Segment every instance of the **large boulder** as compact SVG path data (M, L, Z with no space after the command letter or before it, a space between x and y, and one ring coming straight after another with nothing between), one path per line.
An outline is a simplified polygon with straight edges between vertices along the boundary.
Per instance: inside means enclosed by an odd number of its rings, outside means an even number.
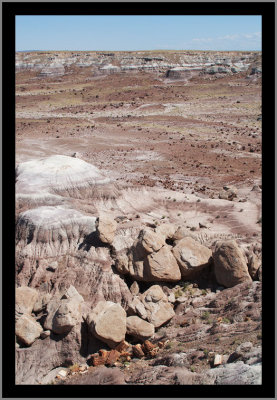
M231 287L243 282L247 281L252 282L244 256L241 250L235 240L231 240L227 241L223 241L217 242L213 255L215 276L218 283L226 287Z
M124 309L118 304L108 301L100 301L97 305L87 317L87 323L92 334L98 339L109 345L109 347L113 348L123 340L125 339L126 329L126 313Z
M84 302L83 298L72 285L65 291L64 296L57 295L52 298L47 305L47 317L44 323L44 330L50 330L57 334L68 334L72 328L81 322L83 313L82 306Z
M38 299L38 293L35 289L25 286L20 287L16 288L16 311L21 314L31 314Z
M155 329L154 325L150 323L145 321L137 316L129 316L127 319L127 334L136 338L143 341L150 338L154 335L155 331Z
M23 314L22 316L17 319L15 327L15 332L18 339L26 345L30 346L40 335L43 330L42 326L30 315L26 314Z
M148 281L156 281L173 282L178 282L181 278L181 273L177 263L171 251L169 246L165 245L157 252L148 255L145 263L146 269L145 274Z
M112 244L115 234L117 226L117 222L111 218L110 218L106 216L102 215L96 219L96 228L99 238L103 243Z
M53 318L52 323L52 331L57 334L66 334L76 325L82 320L82 316L81 303L76 299L66 299L62 300Z
M141 301L144 306L147 313L147 320L157 328L169 321L175 314L172 305L168 301L168 299L159 285L153 285L146 291L141 295Z
M190 237L186 237L181 239L173 249L173 254L175 257L180 268L181 274L183 279L190 279L195 277L195 273L201 271L204 267L208 266L211 260L212 251L206 247L202 245Z
M122 271L127 270L133 279L148 282L155 282L159 281L172 282L177 282L181 277L180 271L177 263L171 252L171 247L165 243L166 237L164 232L155 232L149 229L144 229L140 231L137 241L136 240L129 253L128 264L126 258L121 257L117 264L117 268Z

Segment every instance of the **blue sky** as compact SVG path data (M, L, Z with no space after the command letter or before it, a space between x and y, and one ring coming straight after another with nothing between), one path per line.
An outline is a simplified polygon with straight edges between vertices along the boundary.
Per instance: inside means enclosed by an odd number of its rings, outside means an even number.
M261 50L261 16L228 16L224 15L220 16L154 15L145 15L113 16L109 15L61 16L29 16L16 16L16 51L31 50L104 50L121 51L166 49L187 50Z

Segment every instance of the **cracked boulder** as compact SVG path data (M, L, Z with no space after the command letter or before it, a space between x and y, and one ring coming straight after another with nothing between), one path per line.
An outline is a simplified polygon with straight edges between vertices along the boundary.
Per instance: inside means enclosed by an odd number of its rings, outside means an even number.
M158 233L148 229L144 229L140 231L138 238L132 247L129 256L128 265L125 258L121 257L118 267L119 270L127 270L133 279L134 279L146 282L156 282L160 281L169 282L176 282L181 279L181 274L177 263L171 251L171 247L165 243L165 237L162 233Z
M208 248L202 245L190 237L185 237L179 241L172 251L174 256L176 259L181 271L182 278L187 279L193 279L196 273L198 273L204 268L208 266L211 261L212 251Z

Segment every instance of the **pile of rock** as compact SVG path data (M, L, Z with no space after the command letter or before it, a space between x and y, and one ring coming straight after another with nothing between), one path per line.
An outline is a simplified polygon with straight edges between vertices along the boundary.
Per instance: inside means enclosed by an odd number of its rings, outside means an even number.
M115 347L115 349L109 351L105 349L101 349L96 353L92 354L88 360L88 363L94 366L106 365L107 366L116 366L120 362L122 363L131 361L132 358L141 358L146 357L151 358L155 357L160 349L164 347L165 343L161 341L156 345L150 341L146 340L141 344L132 345L124 340Z

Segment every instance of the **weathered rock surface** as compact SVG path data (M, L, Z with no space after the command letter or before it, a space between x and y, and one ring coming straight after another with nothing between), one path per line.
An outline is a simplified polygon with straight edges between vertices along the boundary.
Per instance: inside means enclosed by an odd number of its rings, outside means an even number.
M96 219L96 229L99 236L99 238L103 243L112 244L117 226L117 222L114 220L106 216L102 215Z
M32 316L27 314L23 314L22 316L17 319L15 327L16 336L20 341L29 346L38 338L43 330L41 326Z
M87 322L89 326L91 332L95 337L104 342L108 344L109 347L114 348L118 344L125 339L126 329L126 313L122 307L118 304L111 302L106 302L101 301L97 305L87 317Z
M209 370L203 380L203 384L228 385L261 385L262 381L262 372L261 363L254 365L250 366L245 364L241 361L236 362L238 363L226 364L213 369Z
M211 250L197 242L189 236L185 238L180 240L174 248L172 252L176 259L180 268L181 272L182 278L186 279L190 279L194 277L196 272L198 272L205 267L208 266L211 260L212 252Z
M47 305L47 317L44 323L44 327L46 330L50 330L57 334L68 334L73 327L82 321L82 317L83 313L82 304L84 301L83 297L79 294L73 286L70 286L62 297L58 296L54 296Z
M231 287L243 282L247 281L252 282L251 278L248 272L248 268L242 252L235 241L231 240L232 241L217 242L215 250L213 254L214 266L215 275L218 283L226 287Z
M177 263L171 252L171 247L165 243L165 235L162 233L155 232L149 229L145 229L140 231L138 238L132 247L128 259L128 265L126 258L121 256L118 263L118 270L123 271L123 270L128 271L132 278L138 280L148 282L156 282L160 281L169 282L177 282L182 277Z
M34 308L39 296L37 291L34 289L27 286L24 286L16 288L16 312L20 314L31 314Z
M248 270L249 274L253 280L258 278L258 271L261 265L261 261L259 259L254 252L249 258L248 261Z
M88 354L90 354L101 348L102 343L93 337L91 335L88 331L87 326L83 323L76 325L67 335L60 335L52 334L44 339L38 339L33 343L31 347L16 349L16 384L38 384L47 376L49 371L62 365L72 365L76 363L84 363Z
M146 260L144 264L145 266L145 271L144 280L158 282L156 281L172 282L176 282L181 279L181 273L177 263L171 251L169 246L165 245L157 252L148 255Z
M77 251L82 243L88 235L95 231L95 225L96 217L86 216L76 210L59 206L42 206L40 207L28 210L20 214L16 226L16 250L18 258L46 258L55 257L69 253L73 253Z
M153 285L146 291L142 294L141 299L147 313L147 318L148 322L149 322L155 326L155 328L159 327L170 320L175 314L172 305L168 302L167 297L162 290L159 285Z
M69 332L78 322L81 322L82 318L81 306L80 302L76 301L76 299L69 299L67 300L62 300L53 318L52 323L52 331L57 334L65 334Z
M127 329L126 333L131 336L138 339L143 341L150 338L154 335L155 331L155 328L153 324L151 324L136 316L130 316L128 317L127 318L126 325Z

